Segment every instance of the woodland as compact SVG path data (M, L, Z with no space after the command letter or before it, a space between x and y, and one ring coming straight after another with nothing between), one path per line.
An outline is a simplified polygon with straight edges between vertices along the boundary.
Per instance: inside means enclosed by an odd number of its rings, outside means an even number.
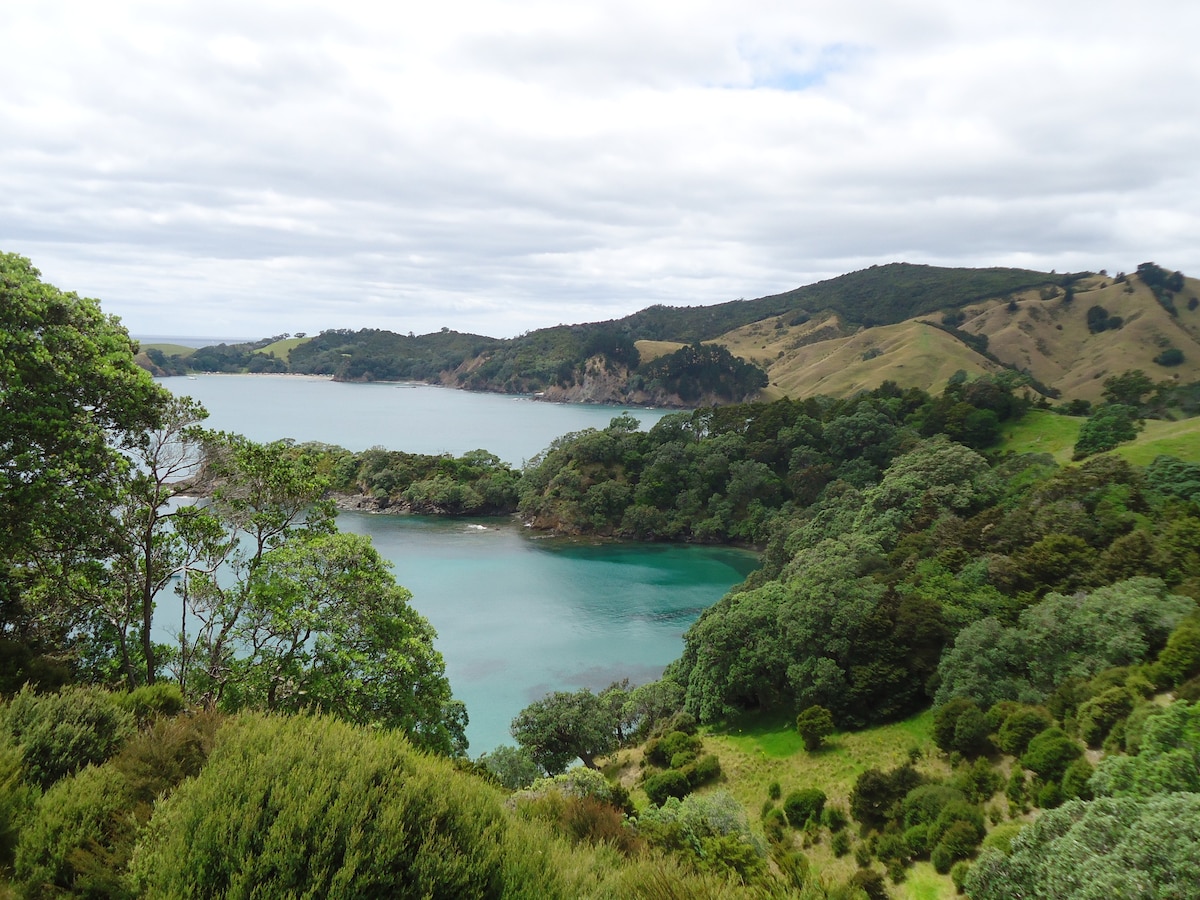
M955 373L936 393L890 381L852 394L705 406L669 415L645 433L628 417L559 439L519 471L483 450L457 458L279 443L263 445L204 429L205 410L162 389L135 360L135 342L97 303L46 285L28 260L4 253L0 270L0 896L797 897L929 896L1194 897L1200 888L1200 460L1164 454L1137 465L1120 455L1148 422L1185 416L1194 386L1132 370L1106 377L1097 402L1052 404L1027 375ZM762 567L699 617L659 682L548 694L513 719L514 744L470 760L464 738L467 710L454 698L433 633L367 540L335 530L336 503L442 515L516 515L535 528L602 538L740 543L761 549ZM1070 461L1007 443L1004 436L1028 417L1086 413ZM748 768L736 750L765 721L775 742L795 739L788 769ZM156 594L175 589L192 617L171 646L151 640ZM826 779L816 774L864 735L898 735L876 759ZM1184 282L1156 268L1130 278L1171 301ZM1033 276L995 270L964 298L972 301ZM734 315L736 306L685 311L687 320ZM912 302L945 307L912 284Z

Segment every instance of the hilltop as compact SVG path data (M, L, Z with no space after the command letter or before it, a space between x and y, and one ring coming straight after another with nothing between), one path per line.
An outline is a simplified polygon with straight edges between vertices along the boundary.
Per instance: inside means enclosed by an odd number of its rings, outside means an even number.
M446 330L420 336L374 329L326 331L311 337L278 336L252 343L181 352L182 348L146 346L139 359L157 375L197 371L256 371L324 374L345 381L416 380L484 391L541 394L553 400L683 407L820 394L847 396L889 382L936 391L958 370L972 376L1018 372L1042 395L1065 400L1098 400L1106 377L1136 368L1183 385L1200 380L1200 282L1146 262L1131 276L1084 273L1061 274L1002 268L965 269L895 263L862 270L779 294L701 307L653 306L619 320L544 328L508 340Z

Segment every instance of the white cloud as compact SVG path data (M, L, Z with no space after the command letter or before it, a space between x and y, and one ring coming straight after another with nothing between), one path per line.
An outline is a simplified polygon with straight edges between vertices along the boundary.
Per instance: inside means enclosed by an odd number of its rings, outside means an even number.
M868 264L902 260L939 264L1128 269L1147 259L1195 272L1200 261L1192 236L1200 203L1200 65L1189 47L1200 9L1181 2L1116 3L806 2L461 2L383 7L363 2L43 2L0 7L0 249L30 256L51 282L98 297L136 333L264 334L342 326L427 331L444 326L504 336L544 325L621 316L652 303L697 304L772 293Z

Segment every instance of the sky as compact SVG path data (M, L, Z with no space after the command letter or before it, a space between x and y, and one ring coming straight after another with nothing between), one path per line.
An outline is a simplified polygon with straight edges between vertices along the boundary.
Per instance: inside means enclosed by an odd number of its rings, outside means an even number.
M421 334L446 327L503 338L550 325L617 318L654 304L703 305L776 293L875 264L895 262L1125 272L1146 261L1200 275L1200 5L1188 0L1008 0L996 4L954 0L576 0L443 0L439 3L267 0L10 0L0 4L0 249L29 257L49 283L99 300L135 335L246 337L366 327Z

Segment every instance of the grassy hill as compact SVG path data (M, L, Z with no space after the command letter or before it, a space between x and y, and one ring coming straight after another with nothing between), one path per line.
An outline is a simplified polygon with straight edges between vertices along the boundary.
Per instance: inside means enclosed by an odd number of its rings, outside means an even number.
M287 360L291 351L298 346L312 340L312 337L293 337L279 340L271 343L254 352L268 356L272 355L281 359Z

